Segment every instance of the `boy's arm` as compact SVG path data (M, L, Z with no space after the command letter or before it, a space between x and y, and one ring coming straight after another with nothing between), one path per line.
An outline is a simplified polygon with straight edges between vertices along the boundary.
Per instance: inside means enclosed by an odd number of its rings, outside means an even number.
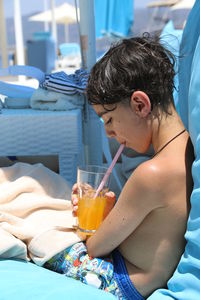
M108 254L122 243L142 222L147 215L156 208L161 207L162 192L161 187L160 180L162 180L158 169L150 163L147 162L138 167L131 176L124 187L116 204L94 235L89 238L86 243L89 255L95 257L103 256Z

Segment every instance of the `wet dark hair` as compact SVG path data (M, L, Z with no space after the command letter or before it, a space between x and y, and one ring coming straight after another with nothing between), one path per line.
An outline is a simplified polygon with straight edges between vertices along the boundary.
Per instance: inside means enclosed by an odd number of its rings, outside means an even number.
M174 78L175 73L174 68L176 61L172 53L161 45L158 37L152 37L148 34L145 34L141 37L135 37L128 39L124 39L112 46L108 51L93 67L90 74L86 92L90 104L99 104L103 105L110 104L116 104L130 98L133 92L139 90L145 92L148 96L150 98L152 109L158 105L168 114L168 108L171 103L174 105L173 100Z

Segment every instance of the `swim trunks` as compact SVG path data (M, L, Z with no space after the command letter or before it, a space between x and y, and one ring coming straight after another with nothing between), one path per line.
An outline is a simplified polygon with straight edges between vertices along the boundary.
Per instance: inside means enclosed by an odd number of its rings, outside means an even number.
M144 300L144 299L135 288L130 279L128 275L126 267L123 258L119 252L120 251L115 250L110 256L101 258L94 258L90 257L87 253L87 249L84 243L80 242L75 244L59 253L50 259L44 266L44 267L49 269L80 281L86 284L91 285L97 288L111 293L116 296L120 300Z

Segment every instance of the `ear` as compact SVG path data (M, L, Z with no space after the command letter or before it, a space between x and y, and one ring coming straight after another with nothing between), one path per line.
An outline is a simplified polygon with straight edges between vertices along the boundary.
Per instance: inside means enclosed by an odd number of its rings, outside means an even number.
M144 118L148 116L151 112L151 103L149 98L146 93L145 93L141 91L134 91L131 97L131 102L130 100L131 107L133 110L139 117Z

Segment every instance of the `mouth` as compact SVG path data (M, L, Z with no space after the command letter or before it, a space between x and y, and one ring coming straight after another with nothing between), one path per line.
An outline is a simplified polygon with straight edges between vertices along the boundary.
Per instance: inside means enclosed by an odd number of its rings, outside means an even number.
M124 145L125 146L126 146L126 142L124 140L123 142L119 142L119 143Z

